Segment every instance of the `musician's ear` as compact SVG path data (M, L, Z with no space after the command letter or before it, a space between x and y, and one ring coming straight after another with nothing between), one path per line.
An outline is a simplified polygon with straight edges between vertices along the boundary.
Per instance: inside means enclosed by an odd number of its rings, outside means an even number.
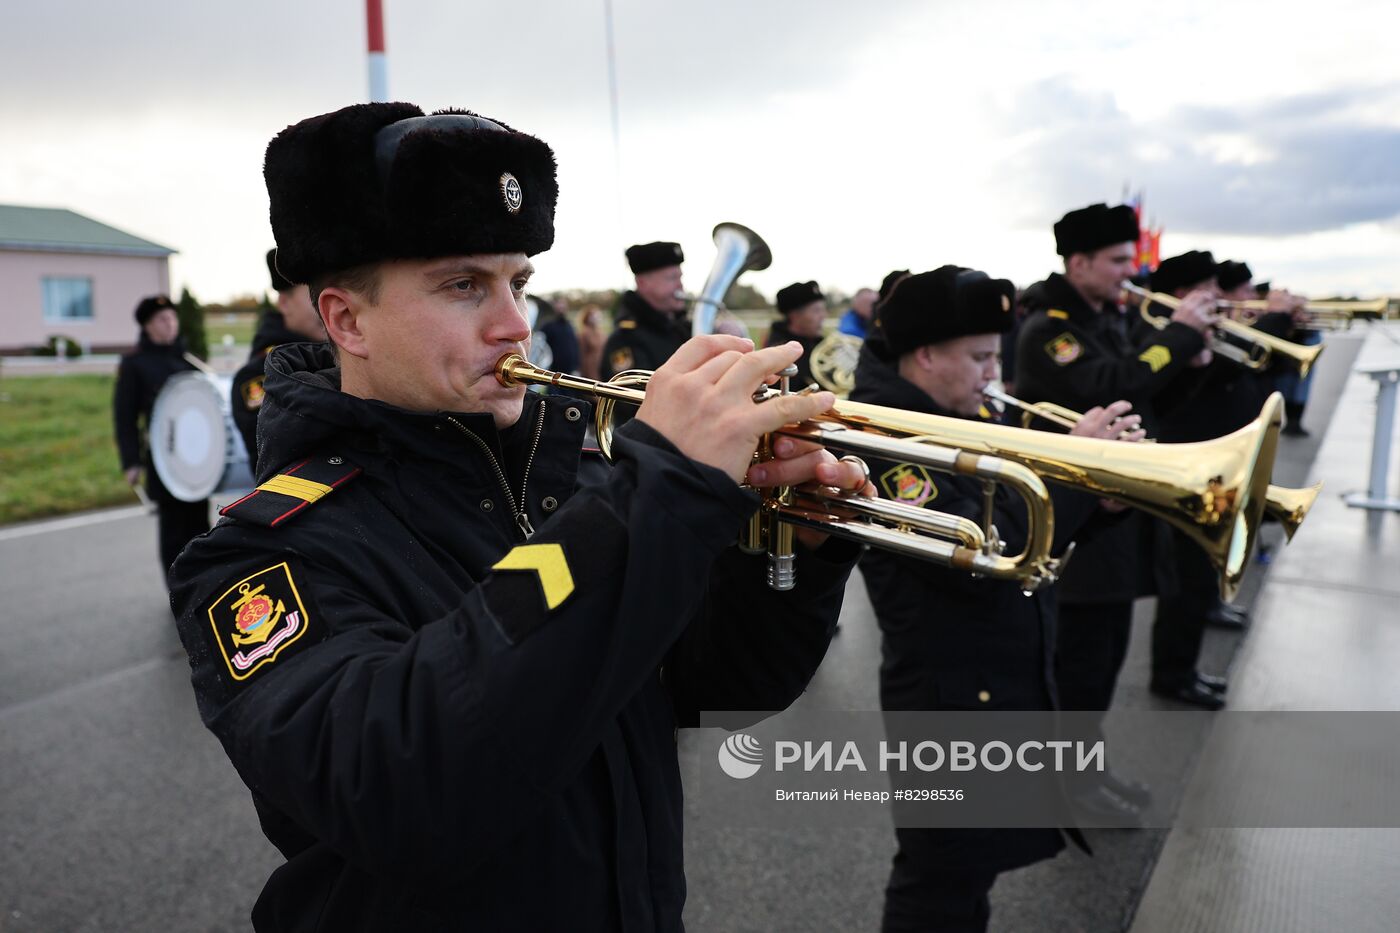
M358 358L368 358L368 348L360 318L368 306L364 296L339 286L326 286L317 294L317 309L331 342L339 349Z

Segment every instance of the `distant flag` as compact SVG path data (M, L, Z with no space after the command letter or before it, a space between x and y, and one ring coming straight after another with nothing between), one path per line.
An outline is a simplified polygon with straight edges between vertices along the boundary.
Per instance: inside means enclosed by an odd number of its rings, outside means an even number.
M1144 221L1144 193L1140 190L1135 194L1129 195L1125 185L1124 203L1133 207L1137 218L1140 234L1137 246L1137 262L1139 273L1144 274L1154 271L1160 263L1160 244L1163 228Z

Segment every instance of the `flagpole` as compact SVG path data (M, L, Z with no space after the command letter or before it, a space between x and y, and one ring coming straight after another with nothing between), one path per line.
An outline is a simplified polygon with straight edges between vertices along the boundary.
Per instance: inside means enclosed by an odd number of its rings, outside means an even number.
M387 76L387 63L385 47L382 0L366 0L366 6L369 101L374 102L384 102L388 100Z

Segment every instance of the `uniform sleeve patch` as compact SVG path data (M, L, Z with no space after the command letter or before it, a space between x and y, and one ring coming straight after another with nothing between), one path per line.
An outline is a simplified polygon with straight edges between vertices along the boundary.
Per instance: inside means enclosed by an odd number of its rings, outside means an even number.
M633 368L634 366L634 357L631 348L627 347L623 347L613 351L610 357L610 364L613 370L617 372Z
M264 376L260 375L252 378L243 383L240 390L245 407L249 410L258 410L263 402L264 394Z
M1062 320L1068 320L1069 316L1068 312L1056 309L1051 309L1046 312L1049 317Z
M290 647L303 639L312 621L288 564L284 561L253 574L236 583L215 600L208 610L210 625L231 677L238 682L243 682L285 655Z
M637 322L632 319L622 319L617 324L617 328L620 330L632 330L637 328Z
M546 606L551 612L563 604L574 591L574 581L562 547L559 543L521 545L514 548L491 568L497 571L527 571L537 573L543 592Z
M922 465L905 463L896 465L881 475L880 484L889 499L917 506L921 506L937 497L938 491L926 467Z
M1149 347L1140 354L1137 358L1148 365L1153 373L1157 373L1171 362L1171 354L1169 349L1162 345L1154 345Z
M1071 332L1063 332L1048 342L1045 347L1047 353L1057 365L1067 365L1080 357L1083 351L1083 347Z

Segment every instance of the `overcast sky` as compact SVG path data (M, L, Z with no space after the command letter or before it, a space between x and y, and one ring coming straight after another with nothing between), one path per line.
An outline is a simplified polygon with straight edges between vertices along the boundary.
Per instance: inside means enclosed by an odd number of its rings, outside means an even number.
M768 293L796 279L848 290L877 282L891 268L929 269L952 261L1027 283L1056 268L1050 225L1065 211L1142 187L1150 215L1165 226L1164 255L1197 248L1248 261L1260 277L1312 294L1400 292L1400 56L1394 55L1400 4L1335 0L1326 4L1180 0L1152 4L797 0L614 1L622 149L616 158L610 125L602 0L474 1L385 0L390 97L431 108L467 107L538 135L557 151L561 187L555 248L536 259L538 290L627 285L623 247L651 239L679 239L688 254L687 286L698 289L714 255L708 232L719 221L739 221L761 233L775 253L773 268L748 279ZM262 254L272 243L260 166L267 139L291 122L367 98L361 0L245 0L239 2L45 0L8 8L0 48L0 202L72 209L174 248L173 280L208 302L266 288Z

